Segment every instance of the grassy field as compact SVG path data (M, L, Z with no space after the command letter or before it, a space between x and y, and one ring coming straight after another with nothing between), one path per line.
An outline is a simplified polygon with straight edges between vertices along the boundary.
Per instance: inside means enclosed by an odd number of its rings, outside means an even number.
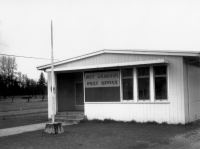
M39 114L28 114L24 115L8 116L0 116L0 129L7 128L15 127L19 126L23 126L33 124L41 123L46 122L48 121L48 117L47 113L43 113Z
M0 137L0 149L67 149L134 149L200 149L200 126L188 125L187 126L181 125L168 125L152 124L128 123L108 121L103 122L99 121L84 121L78 125L64 126L65 132L62 134L56 135L52 135L44 133L43 130L4 137ZM26 125L45 122L47 121L47 113L38 113L36 114L13 115L11 116L0 116L0 129ZM7 111L11 111L15 112L19 110L28 109L40 109L47 108L47 98L42 102L40 95L36 99L34 98L28 102L20 97L16 98L12 104L11 100L9 98L0 102L0 112L5 113Z
M45 98L43 102L42 100L42 96L38 95L37 98L32 97L28 103L28 100L26 99L22 99L21 95L14 98L14 102L13 103L11 98L7 98L2 100L0 100L0 112L14 111L18 110L29 109L36 109L47 108L47 99Z
M39 96L38 94L37 98L32 98L28 103L27 99L22 99L22 97L15 97L14 101L13 103L11 98L3 99L5 100L0 100L0 129L14 127L27 125L45 122L49 120L48 119L47 112L45 113L36 112L35 114L31 113L32 114L26 114L26 113L18 115L15 114L16 112L26 110L36 109L36 111L40 109L47 109L47 99L44 99L44 101L42 101L42 96ZM7 112L11 113L11 115L4 116L4 114ZM13 116L12 114L13 112Z
M52 135L44 133L43 130L10 136L0 138L0 148L4 149L67 149L129 149L142 149L146 148L157 149L199 149L198 131L199 127L192 126L170 125L144 124L123 123L115 122L111 122L107 123L103 122L86 122L76 125L66 126L64 127L65 131L63 134L56 135ZM194 141L195 136L197 141ZM193 137L193 140L189 139Z

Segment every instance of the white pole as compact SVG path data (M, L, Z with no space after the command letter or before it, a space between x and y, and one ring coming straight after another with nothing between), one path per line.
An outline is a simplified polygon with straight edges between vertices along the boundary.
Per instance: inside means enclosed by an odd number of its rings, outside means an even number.
M53 50L53 30L52 19L51 21L51 71L52 85L51 91L52 93L52 123L56 122L55 121L55 85L54 70L54 65Z

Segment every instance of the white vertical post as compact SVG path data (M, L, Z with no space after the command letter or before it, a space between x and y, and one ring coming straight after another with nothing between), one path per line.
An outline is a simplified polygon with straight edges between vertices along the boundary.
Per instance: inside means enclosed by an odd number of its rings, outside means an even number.
M123 90L122 77L122 72L121 67L119 73L119 77L120 91L120 102L124 101L123 100L123 91L121 90Z
M52 19L51 21L51 71L52 85L51 89L52 97L52 123L56 122L55 121L55 90L56 92L55 85L54 70L54 65L53 50L53 32Z
M154 77L153 66L150 66L150 101L153 102L155 101L155 94L154 87L155 89L154 84Z
M136 67L134 67L133 72L133 81L134 79L133 83L134 82L133 86L134 90L134 102L137 102L138 100L138 92L137 79L137 71Z
M83 85L84 97L84 110L85 108L85 78L84 74L85 72L83 70Z

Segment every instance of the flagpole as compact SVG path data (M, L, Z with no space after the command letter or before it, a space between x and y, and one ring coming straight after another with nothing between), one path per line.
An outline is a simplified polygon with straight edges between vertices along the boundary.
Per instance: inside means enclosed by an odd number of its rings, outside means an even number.
M51 19L51 72L52 86L51 90L52 92L52 123L56 122L55 121L55 88L54 73L54 64L53 49L53 24Z
M46 124L44 132L51 134L59 134L64 132L64 127L63 129L62 123L55 123L56 106L56 92L55 83L54 66L53 49L53 24L51 19L51 80L52 84L51 89L52 103L51 101L52 107L51 115L52 117L52 123Z

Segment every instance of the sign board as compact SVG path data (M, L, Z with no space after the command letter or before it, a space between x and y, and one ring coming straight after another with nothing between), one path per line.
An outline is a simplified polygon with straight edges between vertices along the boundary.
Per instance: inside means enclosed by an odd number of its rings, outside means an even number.
M89 73L85 73L85 87L87 88L104 87L118 87L119 85L119 71L112 71L108 72L101 72Z

